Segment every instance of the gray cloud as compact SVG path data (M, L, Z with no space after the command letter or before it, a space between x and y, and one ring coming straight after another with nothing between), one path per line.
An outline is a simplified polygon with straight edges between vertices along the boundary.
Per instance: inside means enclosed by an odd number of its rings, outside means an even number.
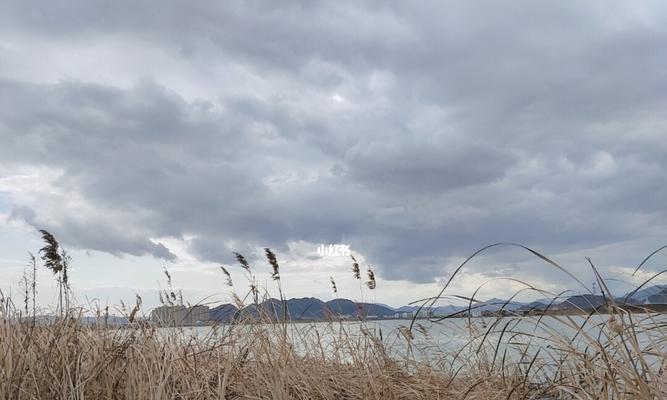
M18 205L13 207L9 215L9 220L22 220L37 229L46 229L57 233L62 238L80 248L100 250L120 256L127 254L139 256L144 255L149 255L166 260L175 260L176 256L166 247L162 243L153 241L142 235L134 233L126 226L115 225L112 221L104 218L82 218L75 216L70 216L55 222L40 217L36 211L26 206Z
M74 246L110 252L175 257L157 238L170 237L185 240L193 254L205 261L227 262L234 247L272 246L283 250L292 239L323 243L345 241L367 256L385 278L428 282L448 272L447 261L494 241L517 241L555 252L582 251L607 243L641 240L646 251L661 241L665 224L665 175L667 83L667 11L662 4L632 5L571 2L517 3L513 6L459 2L445 4L291 2L279 5L255 2L222 3L138 2L130 12L121 2L108 3L103 10L84 1L65 4L5 2L0 11L0 31L15 42L27 37L52 48L62 45L85 48L95 41L139 48L149 74L124 71L135 83L129 87L113 80L68 79L53 81L15 77L21 72L0 68L0 164L48 167L60 173L54 184L64 193L73 193L104 217L77 214L72 207L59 206L54 197L44 209L36 203L15 205L13 216L34 225L49 225ZM171 66L153 58L157 52L188 72L181 80L217 88L195 97L180 91L178 83L159 74ZM236 72L246 80L220 76L215 69ZM0 64L15 54L0 47ZM521 261L506 255L508 264Z

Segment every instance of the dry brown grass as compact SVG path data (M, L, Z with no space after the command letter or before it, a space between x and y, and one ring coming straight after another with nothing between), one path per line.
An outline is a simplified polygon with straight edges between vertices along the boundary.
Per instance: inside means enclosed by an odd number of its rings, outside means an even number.
M363 322L353 326L334 320L320 325L272 323L276 316L260 315L255 319L214 327L204 336L194 336L188 328L159 328L140 321L125 327L108 327L103 316L94 324L83 324L80 309L68 308L66 316L41 323L21 315L10 299L0 298L0 399L383 399L667 399L667 333L665 316L652 313L633 315L612 302L606 306L607 315L531 317L511 316L495 318L442 319L441 324L452 323L451 332L467 339L453 352L441 352L436 339L430 332L436 325L420 324L418 320L389 334ZM246 274L252 290L244 297L258 304L257 281L244 257L237 253L237 259ZM279 268L275 255L266 251L278 284ZM131 312L133 321L142 303L139 298ZM358 265L354 259L354 277L360 279ZM370 289L375 288L375 277L369 272ZM175 301L177 297L173 292L165 293L166 298ZM242 307L244 300L235 294L237 305Z
M503 399L507 398L658 399L665 398L667 383L664 376L665 356L661 333L642 344L631 335L634 329L665 329L658 319L645 318L628 325L628 319L612 319L598 330L598 337L592 337L589 330L580 329L586 347L574 346L557 335L539 339L543 350L548 346L552 356L534 357L526 350L518 361L496 346L497 334L503 333L506 342L517 342L520 335L535 339L546 334L518 330L510 317L485 325L470 326L470 351L425 359L403 351L416 337L429 332L411 332L404 328L390 340L388 333L382 338L370 329L352 330L344 324L329 322L327 339L308 331L308 324L287 331L279 324L258 323L220 326L205 337L191 337L188 329L167 329L138 324L119 329L105 328L103 324L86 325L74 319L61 319L42 325L18 321L6 305L0 324L0 398L5 399L395 399ZM581 321L563 319L562 323L579 326ZM400 355L393 346L402 338Z
M188 338L179 330L162 330L146 326L135 326L118 330L106 329L100 326L86 326L74 320L62 320L42 326L3 318L0 328L1 367L0 372L0 399L216 399L231 398L314 399L387 399L458 398L474 382L468 398L504 398L510 387L502 382L500 375L484 375L471 371L450 382L451 376L429 365L407 360L396 361L389 357L377 338L371 337L339 343L335 352L309 352L305 355L295 348L303 344L293 343L294 337L280 337L282 331L271 325L246 325L241 329L229 331L215 338Z

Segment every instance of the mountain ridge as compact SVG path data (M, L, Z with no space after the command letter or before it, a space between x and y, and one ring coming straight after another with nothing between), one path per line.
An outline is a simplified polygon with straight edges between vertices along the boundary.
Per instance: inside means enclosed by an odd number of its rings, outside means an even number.
M395 308L384 304L352 301L348 299L339 298L326 301L313 297L293 298L286 300L287 310L283 311L283 302L274 298L268 299L257 305L251 304L239 310L235 305L227 303L209 309L209 319L213 321L228 322L236 318L255 317L261 313L277 320L287 319L292 321L305 320L323 320L331 318L347 319L400 318L412 317L418 311L424 316L444 316L468 313L475 315L502 311L511 312L522 312L552 310L593 310L607 303L605 296L594 294L578 294L556 301L551 304L551 300L543 299L530 302L511 301L495 298L484 301L475 301L468 305L441 305L430 308L408 305ZM656 285L635 292L629 292L613 299L617 304L626 303L634 305L667 304L667 285Z

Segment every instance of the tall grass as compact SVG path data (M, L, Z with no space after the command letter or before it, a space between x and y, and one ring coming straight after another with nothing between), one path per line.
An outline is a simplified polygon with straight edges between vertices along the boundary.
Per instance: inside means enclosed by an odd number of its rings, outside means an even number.
M407 355L397 358L390 356L390 345L369 328L352 329L332 320L323 334L300 327L284 335L279 324L243 324L220 327L206 337L191 337L188 329L165 329L139 324L117 329L106 328L103 323L87 325L74 318L63 318L45 325L34 325L16 320L10 307L4 307L0 321L0 399L221 399L225 398L376 399L456 398L463 392L469 390L469 398L503 398L511 382L522 381L518 374L504 384L501 373L479 368L485 364L479 359L455 377L452 372ZM519 388L517 395L526 393L526 388Z
M131 311L133 323L124 327L108 326L101 310L91 310L99 316L96 323L83 323L81 308L71 307L68 313L47 322L35 323L23 317L10 298L0 298L0 399L466 399L667 399L667 342L666 317L656 313L632 314L611 299L604 313L595 311L583 316L507 316L495 318L442 318L436 321L413 320L391 332L383 332L380 325L363 321L352 324L335 319L319 324L287 324L286 306L283 300L284 319L276 324L276 313L261 311L228 324L213 327L205 333L189 328L159 328L135 318L140 311L141 298ZM240 307L256 305L261 301L261 291L249 263L241 254L235 255L250 284L247 296L235 296ZM265 250L276 284L280 284L279 265L274 253ZM439 341L465 338L452 349L444 350ZM367 287L376 288L375 276L370 268ZM445 291L435 298L425 299L426 307L445 297ZM562 268L544 256L537 256L554 267ZM353 264L353 272L358 279L359 267ZM526 285L526 290L544 291ZM476 299L469 297L471 308ZM601 288L607 288L600 276Z

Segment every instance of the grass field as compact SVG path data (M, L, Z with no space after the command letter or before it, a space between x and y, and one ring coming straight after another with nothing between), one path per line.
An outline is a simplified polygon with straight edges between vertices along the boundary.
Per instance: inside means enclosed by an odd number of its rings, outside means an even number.
M130 325L123 327L107 326L103 310L83 310L70 302L67 281L68 258L58 248L55 238L45 234L46 248L41 253L48 267L54 271L61 286L58 316L48 322L41 322L30 317L29 284L23 306L18 308L10 298L0 298L0 399L435 399L667 399L667 329L664 316L656 313L632 314L610 302L604 315L539 317L507 316L495 319L470 318L465 328L470 339L454 352L432 352L428 358L417 354L428 350L429 330L425 325L408 323L394 332L379 332L363 324L353 333L337 320L328 321L335 335L303 334L288 323L261 323L275 320L265 315L211 330L212 334L202 338L188 336L186 328L157 328L137 318L141 301L128 314ZM242 255L236 255L240 265L247 271L251 289L246 297L253 303L260 301L252 270ZM279 264L267 248L267 258L280 289ZM83 323L80 317L83 312L98 314L97 324ZM369 274L368 290L375 289L374 276ZM573 334L567 337L560 334L564 326ZM354 260L353 273L359 277L359 266ZM176 299L175 293L165 293L164 299ZM245 306L240 296L235 296L238 306Z
M409 351L399 356L390 349L388 332L383 339L370 330L361 335L351 335L342 328L334 339L288 333L281 324L244 324L226 328L224 333L204 339L189 338L181 329L166 329L137 324L119 329L83 324L70 317L43 325L17 321L6 304L0 327L0 399L211 399L234 398L313 399L433 399L577 398L664 399L667 391L664 323L650 317L637 321L615 316L608 319L597 337L584 337L587 347L570 345L555 336L545 342L554 358L544 358L531 355L509 361L505 351L496 352L498 332L503 332L506 342L518 341L516 336L533 334L513 331L509 318L499 319L496 325L471 327L471 342L479 351L466 353L465 358L450 354L426 361ZM403 329L398 332L408 346L415 336L428 333ZM654 341L639 343L635 335L652 329ZM494 340L479 340L485 336Z

